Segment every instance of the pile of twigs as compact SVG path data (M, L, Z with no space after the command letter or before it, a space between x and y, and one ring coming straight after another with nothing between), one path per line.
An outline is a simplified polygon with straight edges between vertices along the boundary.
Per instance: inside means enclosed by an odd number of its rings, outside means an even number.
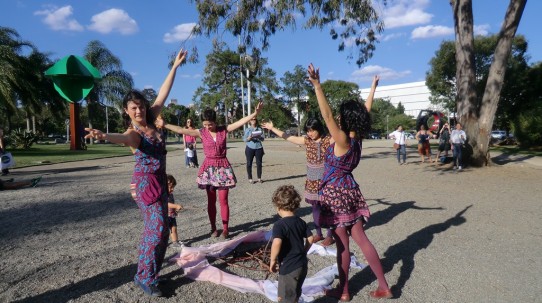
M268 242L264 245L255 246L247 247L240 247L243 245L239 245L233 252L223 257L219 257L215 260L222 262L228 266L237 267L249 270L263 272L265 273L265 279L267 279L271 273L269 270L270 256L270 242Z

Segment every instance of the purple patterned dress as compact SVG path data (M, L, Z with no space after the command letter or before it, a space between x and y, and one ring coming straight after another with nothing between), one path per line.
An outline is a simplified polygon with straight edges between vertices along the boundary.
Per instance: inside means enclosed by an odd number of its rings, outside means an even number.
M134 153L135 157L135 165L131 185L132 196L140 209L144 223L144 229L138 251L139 255L137 272L134 279L146 285L155 284L164 259L169 234L169 230L167 224L167 199L168 195L166 177L166 157L165 140L152 138L146 135L138 128L134 126L134 129L141 135L141 141L139 146ZM160 138L163 138L163 134L160 134Z
M350 139L350 147L346 154L340 157L334 156L334 149L335 143L331 144L326 151L325 160L325 170L320 187L321 203L320 225L323 227L332 228L350 226L361 220L367 222L370 215L368 207L360 190L359 186L353 177L351 172L358 166L361 156L361 145L359 140L355 139Z

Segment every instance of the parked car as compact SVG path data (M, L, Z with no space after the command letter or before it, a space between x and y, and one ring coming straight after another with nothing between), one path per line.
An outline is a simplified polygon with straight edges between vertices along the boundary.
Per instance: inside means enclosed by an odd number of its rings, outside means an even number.
M371 133L369 136L370 139L381 139L381 135L378 133Z
M493 139L502 140L506 139L506 132L502 130L495 130L491 132L491 136Z

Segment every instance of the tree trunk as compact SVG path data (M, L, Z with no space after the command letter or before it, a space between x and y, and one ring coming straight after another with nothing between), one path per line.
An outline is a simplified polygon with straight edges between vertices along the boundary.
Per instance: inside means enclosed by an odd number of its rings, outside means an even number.
M454 18L455 32L456 37L455 41L456 55L456 87L457 91L456 98L456 110L459 124L461 123L467 135L470 146L477 146L476 141L477 136L474 136L474 131L478 129L478 109L476 89L476 80L474 50L473 21L472 4L471 0L451 0Z
M474 158L471 160L481 163L483 159L486 163L490 163L489 159L489 143L491 130L493 126L495 115L499 102L505 75L508 60L510 56L513 39L516 33L527 0L512 0L509 5L500 32L492 63L489 72L480 110L479 129L477 141L478 145L476 149L481 150L480 159ZM485 151L485 156L482 160L482 158Z
M511 51L512 41L518 26L527 0L511 0L501 30L494 57L481 103L478 100L475 87L476 79L474 55L472 0L450 0L453 10L456 38L455 42L456 50L456 62L457 66L456 77L457 81L456 110L459 121L463 126L468 138L468 149L467 154L470 158L470 164L478 167L489 164L489 135L492 128L506 69L506 65Z

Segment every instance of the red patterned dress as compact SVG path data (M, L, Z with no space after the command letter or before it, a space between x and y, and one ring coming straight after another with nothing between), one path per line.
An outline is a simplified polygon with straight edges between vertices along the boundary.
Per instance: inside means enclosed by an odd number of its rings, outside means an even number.
M306 155L307 161L307 178L305 184L305 201L310 204L313 205L320 202L319 189L324 170L325 154L330 144L331 136L326 136L317 141L313 140L305 136Z
M361 144L359 140L355 139L350 139L350 147L346 154L339 157L334 155L334 149L335 143L331 144L326 151L325 160L325 169L320 188L321 202L320 226L331 228L350 226L359 221L367 222L370 215L368 207L360 190L359 186L353 177L352 172L358 165L361 157Z
M226 156L227 149L226 144L227 130L225 126L220 126L216 128L216 142L209 132L206 128L200 128L200 132L205 158L199 169L197 179L198 187L202 189L212 188L217 189L227 189L235 187L236 183L236 178L232 167Z

